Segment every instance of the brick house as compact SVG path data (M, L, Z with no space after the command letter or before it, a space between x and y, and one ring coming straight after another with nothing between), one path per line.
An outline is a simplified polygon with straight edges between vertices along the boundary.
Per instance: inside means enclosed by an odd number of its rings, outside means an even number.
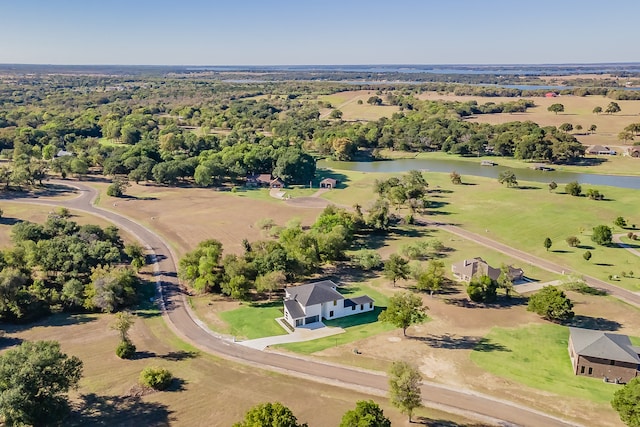
M593 330L570 327L570 335L568 349L572 363L574 374L603 379L618 383L625 383L638 376L640 364L640 348L632 346L629 336Z

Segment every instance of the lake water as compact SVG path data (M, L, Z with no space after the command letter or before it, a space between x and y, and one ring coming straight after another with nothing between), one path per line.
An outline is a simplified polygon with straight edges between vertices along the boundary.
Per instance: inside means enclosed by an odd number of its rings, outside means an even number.
M640 189L640 176L620 176L583 173L565 172L561 170L561 166L553 166L560 170L550 171L544 171L522 168L517 169L500 166L481 166L480 161L474 162L451 159L404 159L364 162L342 162L327 160L320 160L316 166L340 170L348 170L364 172L381 172L385 173L404 172L411 170L419 170L448 173L455 171L463 176L477 176L491 178L497 178L500 172L511 168L515 173L518 181L530 181L544 183L555 182L559 184L564 184L574 181L584 184L609 186L623 188ZM640 169L640 158L637 163ZM496 163L501 162L498 157Z

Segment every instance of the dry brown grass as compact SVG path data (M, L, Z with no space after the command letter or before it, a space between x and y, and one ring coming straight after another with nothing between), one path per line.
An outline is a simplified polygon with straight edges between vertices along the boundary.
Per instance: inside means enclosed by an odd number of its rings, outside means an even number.
M268 198L266 189L256 190L234 194L229 192L218 192L211 189L193 188L181 188L134 184L126 191L131 197L122 199L114 198L105 195L106 184L93 184L101 190L100 206L127 216L155 230L170 242L179 256L193 249L201 241L207 239L216 239L221 242L226 253L239 253L243 252L242 241L245 237L250 241L262 239L262 233L255 225L258 220L269 217L281 226L293 218L299 218L304 225L310 225L322 210L288 206L284 201ZM257 200L254 195L263 198Z
M340 110L343 114L342 119L346 121L372 121L377 120L382 117L391 117L392 114L399 111L399 107L385 104L376 107L366 103L371 96L376 96L376 91L370 90L354 91L341 92L331 95L319 96L318 99L332 104L333 108ZM321 118L327 118L333 109L321 109ZM381 98L385 101L385 95L377 95ZM357 104L360 99L363 104Z
M95 412L89 417L76 415L66 422L70 425L99 425L126 426L136 425L155 426L166 425L187 426L228 426L242 418L245 411L254 405L269 401L279 401L292 409L300 421L308 422L312 426L338 426L342 414L353 407L356 401L373 397L361 393L264 371L229 362L196 352L177 341L167 329L159 317L136 321L130 335L139 353L137 359L127 361L117 358L114 353L118 340L117 334L108 327L112 321L112 315L57 315L33 325L6 328L10 338L17 340L59 340L65 353L78 356L84 363L84 375L77 393L72 394L75 402L82 402L82 395L95 394L98 401L106 400L111 403L91 407L85 412ZM168 391L149 394L137 401L124 398L136 384L140 370L151 365L162 366L170 370L176 379ZM395 425L409 425L404 416L390 406L385 398L374 397ZM418 414L431 418L464 421L459 417L431 410L424 410Z

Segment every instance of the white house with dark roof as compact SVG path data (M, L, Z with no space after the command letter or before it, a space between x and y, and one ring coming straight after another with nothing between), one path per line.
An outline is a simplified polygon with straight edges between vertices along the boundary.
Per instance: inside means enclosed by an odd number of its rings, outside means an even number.
M614 333L570 327L570 336L568 346L569 353L573 366L574 374L606 379L613 382L626 383L640 374L640 348L633 346L628 336Z
M284 319L290 326L297 327L319 322L323 319L329 320L371 311L375 308L373 299L365 295L360 297L346 298L337 291L337 285L329 280L319 282L285 288L284 311Z

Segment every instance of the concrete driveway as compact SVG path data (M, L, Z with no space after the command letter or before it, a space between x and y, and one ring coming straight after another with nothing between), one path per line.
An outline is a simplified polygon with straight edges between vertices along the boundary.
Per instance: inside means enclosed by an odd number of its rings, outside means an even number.
M237 344L259 350L263 350L272 345L290 343L309 341L334 335L340 334L345 332L344 328L334 327L327 327L321 321L304 327L297 327L295 331L285 335L281 335L237 342Z

